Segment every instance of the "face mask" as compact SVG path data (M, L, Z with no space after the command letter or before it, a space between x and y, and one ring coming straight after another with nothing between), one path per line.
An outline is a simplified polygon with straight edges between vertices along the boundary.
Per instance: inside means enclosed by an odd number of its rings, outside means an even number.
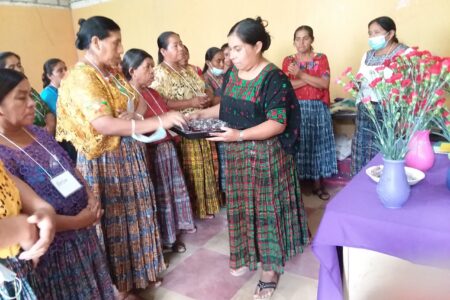
M387 43L386 38L387 34L384 36L377 36L369 38L368 42L370 47L374 50L380 50L386 47Z
M220 69L213 67L210 68L212 74L215 76L219 76L223 74L224 72L224 70L222 69Z
M18 299L21 293L22 289L22 283L21 281L14 272L10 270L1 264L0 265L0 287L6 283L6 282L10 282L14 285L15 295L13 296L6 294L4 289L0 288L0 297L4 298L5 299Z
M151 136L147 136L140 134L134 134L131 136L135 139L144 143L150 143L158 141L164 139L167 135L166 131L163 127L159 127Z

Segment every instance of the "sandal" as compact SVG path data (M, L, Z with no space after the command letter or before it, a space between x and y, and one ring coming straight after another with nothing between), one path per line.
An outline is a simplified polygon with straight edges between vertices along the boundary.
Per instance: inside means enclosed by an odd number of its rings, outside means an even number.
M250 269L246 266L242 266L244 267L241 267L237 269L230 269L230 274L233 276L238 277L243 275Z
M181 231L188 234L192 234L197 232L197 227L195 226L191 229L184 229Z
M317 188L319 189L314 189L312 190L312 194L318 196L320 199L325 201L330 199L330 194L326 191L321 188Z
M277 287L277 282L264 282L260 280L259 279L253 298L256 299L260 300L261 299L270 299ZM265 289L269 290L270 289L272 290L263 295L260 295L261 291L265 290Z
M184 244L184 243L177 241L171 245L165 246L163 246L163 250L167 250L174 253L182 253L186 252L186 248Z

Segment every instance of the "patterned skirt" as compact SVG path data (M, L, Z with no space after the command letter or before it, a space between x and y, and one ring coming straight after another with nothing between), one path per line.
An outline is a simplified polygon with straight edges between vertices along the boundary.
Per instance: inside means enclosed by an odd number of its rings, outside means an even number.
M243 266L247 266L252 270L257 269L257 263L261 262L263 270L283 273L285 262L297 254L303 251L303 247L309 243L309 232L297 174L294 159L291 155L286 154L277 137L262 141L247 141L236 143L224 143L226 155L226 180L227 212L229 227L230 251L230 268L237 269Z
M156 200L158 213L157 212L163 243L165 245L175 244L177 231L181 229L194 229L194 223L190 200L185 181L180 165L175 147L172 141L168 141L157 144L151 144L147 146L149 153L149 165L153 181L155 185Z
M322 178L327 178L338 172L337 167L336 150L331 117L328 107L322 101L316 100L299 100L299 104L301 116L300 127L300 141L299 150L296 156L299 175L301 179L311 179L316 180Z
M110 275L108 270L104 253L102 249L94 225L92 227L75 231L69 231L57 233L55 239L46 254L42 256L35 270L38 287L34 288L39 299L65 299L69 300L86 299L97 299L108 300L114 298L114 291Z
M218 142L217 144L216 142L219 162L219 186L221 191L225 192L226 183L225 182L225 163L226 163L224 147L224 142Z
M356 130L352 140L352 148L351 171L352 176L356 175L379 151L379 150L375 143L377 137L372 133L375 129L373 123L368 114L368 111L363 103L359 103L357 107L356 126ZM378 119L381 123L381 113L380 108L378 103L372 102L374 108Z
M195 215L201 218L205 218L207 214L214 214L218 212L220 207L216 178L215 178L212 153L210 142L203 139L199 140L190 140L185 138L181 138L180 149L181 149L182 163L183 169L190 194Z
M113 282L120 292L126 292L132 289L144 289L153 281L157 280L157 274L165 269L160 235L156 212L156 205L154 191L148 170L145 145L128 137L121 139L121 145L114 151L106 152L98 158L89 160L81 153L78 154L77 167L93 190L94 194L100 198L104 214L101 222L106 254Z
M37 298L33 288L38 287L34 273L31 261L26 261L20 260L16 258L8 258L4 259L0 259L0 264L12 271L16 273L17 277L20 281L22 287L18 295L18 284L16 279L16 282L10 282L0 283L0 299L3 300L9 299L26 300L36 300ZM13 297L17 295L14 299Z

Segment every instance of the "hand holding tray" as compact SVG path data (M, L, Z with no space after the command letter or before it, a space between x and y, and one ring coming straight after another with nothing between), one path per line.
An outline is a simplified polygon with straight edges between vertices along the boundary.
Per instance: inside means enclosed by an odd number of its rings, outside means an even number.
M195 120L189 121L185 127L183 128L176 126L174 126L171 130L184 137L188 139L199 139L211 137L210 133L217 132L225 132L220 128L228 125L227 123L218 119L202 119L200 120Z

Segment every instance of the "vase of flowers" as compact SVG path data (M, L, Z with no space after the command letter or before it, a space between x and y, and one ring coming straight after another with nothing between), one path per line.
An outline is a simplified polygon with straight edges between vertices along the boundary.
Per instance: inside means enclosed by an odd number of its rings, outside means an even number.
M402 165L409 150L408 146L416 132L428 129L429 125L434 123L449 130L450 126L450 120L447 107L445 107L445 96L449 91L450 76L449 72L450 58L434 56L428 51L419 51L416 47L396 55L374 70L371 81L367 83L373 90L378 100L378 117L374 104L368 96L360 100L366 109L368 115L374 126L375 143L383 156L385 168L378 184L377 191L382 203L387 207L398 207L398 205L385 204L388 199L392 200L392 195L386 195L392 188L382 186L386 184L393 184L402 188L398 195L399 198L403 198L410 193L403 190L408 190L405 172ZM357 88L361 81L368 80L360 74L353 75L350 67L342 74L350 79L347 83L339 77L337 83L343 86L345 90L356 96L358 92ZM392 161L396 161L396 168L388 166ZM397 172L402 174L393 177L392 172ZM392 169L388 176L388 169ZM381 114L381 121L378 119Z
M405 164L405 160L391 160L383 158L384 165L382 174L376 188L377 193L382 204L387 208L401 208L408 199L410 194L410 187L407 181L407 177L404 170Z

